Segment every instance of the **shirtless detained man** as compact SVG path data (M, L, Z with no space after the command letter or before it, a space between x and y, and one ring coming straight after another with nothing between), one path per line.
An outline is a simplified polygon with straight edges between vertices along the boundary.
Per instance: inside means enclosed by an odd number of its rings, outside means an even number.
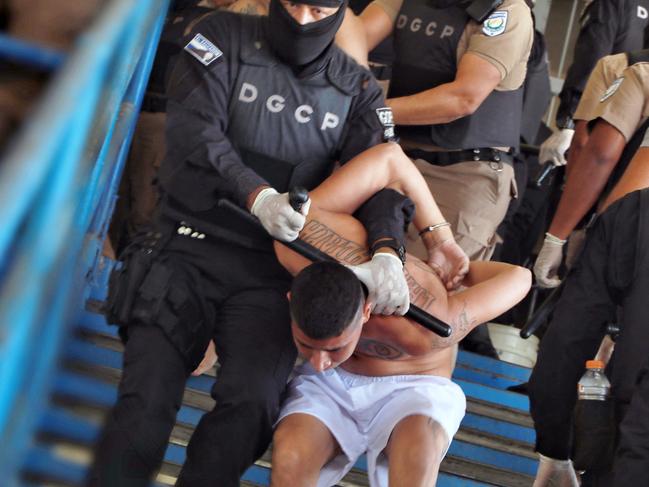
M438 276L422 261L408 254L405 271L409 285L411 302L452 325L453 334L443 339L407 318L370 315L369 306L354 275L342 266L330 262L308 266L310 262L277 243L276 252L281 263L296 276L290 294L293 339L305 361L290 384L274 437L272 486L332 485L342 478L360 455L367 451L370 485L425 485L434 485L440 463L464 415L466 398L460 388L450 380L454 362L455 344L477 325L497 316L521 300L530 288L531 275L526 269L496 262L473 262L463 284L465 289L452 295L448 294ZM417 209L413 224L420 230L430 221L439 221L439 211L420 173L396 144L385 144L368 150L336 172L310 193L312 204L301 238L346 264L356 264L368 259L363 226L349 214L379 189L386 187L402 192L414 201ZM423 235L443 242L452 237L450 228L442 226Z

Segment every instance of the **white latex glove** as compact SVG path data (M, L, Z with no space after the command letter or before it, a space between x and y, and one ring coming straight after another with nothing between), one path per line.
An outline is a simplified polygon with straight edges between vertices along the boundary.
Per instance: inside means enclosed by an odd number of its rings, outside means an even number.
M409 309L409 291L401 260L395 255L388 253L376 253L370 261L357 265L348 266L368 289L369 293L368 300L372 305L371 313L389 315L395 314L402 315Z
M543 245L535 262L533 269L536 280L540 287L545 288L553 288L558 286L562 281L557 277L557 273L562 261L562 248L566 240L562 240L546 232L546 234Z
M556 460L539 454L539 465L533 487L579 487L579 483L577 476L570 460Z
M574 129L560 129L556 131L541 144L538 160L540 164L544 164L547 162L551 162L556 166L562 166L566 164L565 152L569 149L574 133Z
M295 211L290 205L288 193L279 194L274 188L266 188L259 192L251 208L251 213L259 219L263 226L270 235L276 239L288 242L295 240L305 223L305 217L308 213L310 205L310 199L303 205L300 212Z

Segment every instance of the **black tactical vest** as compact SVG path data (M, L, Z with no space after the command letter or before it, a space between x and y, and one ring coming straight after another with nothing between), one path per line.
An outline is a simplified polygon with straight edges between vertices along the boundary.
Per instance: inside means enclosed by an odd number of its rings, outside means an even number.
M547 53L543 36L539 31L536 31L531 55L527 64L527 71L524 86L523 107L521 125L521 138L524 143L531 144L537 144L537 138L542 122L542 118L550 103L552 95L550 84L549 68L547 60Z
M342 141L343 129L350 109L352 98L360 89L360 83L350 84L336 78L331 66L311 79L297 79L289 66L279 63L269 52L267 46L251 37L242 37L239 69L233 87L229 104L229 124L227 134L246 165L250 166L280 192L286 191L292 187L298 185L311 189L321 182L330 174Z
M637 50L643 47L649 47L646 42L645 37L645 29L649 27L649 0L630 0L627 4L631 11L627 13L628 17L628 24L625 29L618 33L612 53ZM606 19L599 18L599 21L606 22Z
M469 18L461 5L438 9L428 5L425 0L405 0L396 20L394 38L396 56L389 94L389 98L414 94L454 80L457 69L457 47ZM399 126L398 134L409 139L450 149L468 149L482 147L518 146L520 129L523 90L519 89L511 91L493 91L473 114L450 123L425 126Z
M323 71L305 79L298 79L289 66L279 62L271 52L263 32L263 23L251 16L243 18L240 36L239 58L232 76L231 92L228 106L228 123L226 135L246 166L250 167L279 192L285 192L296 185L312 189L324 180L332 171L343 142L343 131L354 96L360 93L363 73L362 69L348 69L347 57L336 48L329 63ZM176 221L188 221L202 232L217 237L222 237L243 246L272 252L271 239L262 228L242 219L226 209L215 207L198 213L183 206L182 202L169 198L165 203L165 214Z

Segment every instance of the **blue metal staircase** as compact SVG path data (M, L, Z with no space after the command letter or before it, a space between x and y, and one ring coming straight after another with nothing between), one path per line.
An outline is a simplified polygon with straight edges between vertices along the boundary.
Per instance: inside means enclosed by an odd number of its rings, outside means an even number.
M105 297L108 275L115 262L99 256L124 160L169 0L113 0L79 41L75 50L68 56L0 36L0 57L31 60L53 71L54 76L37 109L0 162L0 215L5 226L0 234L0 446L0 484L10 486L81 486L104 415L115 399L122 363L122 346L115 331L98 312ZM467 414L442 466L438 486L531 486L537 463L533 450L534 436L526 397L506 390L508 386L528 380L528 369L460 351L454 378L467 394ZM189 379L184 399L156 484L172 486L184 459L186 443L202 413L214 406L209 391L217 371ZM268 453L246 472L241 485L269 485L270 457ZM361 459L340 485L367 486L365 458Z

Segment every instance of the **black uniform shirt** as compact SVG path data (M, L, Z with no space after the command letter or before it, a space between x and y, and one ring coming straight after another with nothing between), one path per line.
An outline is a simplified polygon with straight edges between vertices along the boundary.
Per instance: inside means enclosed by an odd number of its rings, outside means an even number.
M162 165L160 178L164 192L193 213L211 210L219 198L227 197L244 206L248 195L257 187L268 182L259 172L272 175L289 167L289 172L321 171L323 161L313 161L304 169L299 165L314 152L322 156L325 147L329 151L324 162L329 172L337 159L342 163L383 140L385 128L381 122L383 99L381 90L368 72L335 47L331 49L330 59L324 70L301 78L282 64L272 53L267 42L267 18L237 15L227 12L215 12L202 20L188 37L194 47L182 52L175 66L168 88L167 155ZM255 77L244 85L239 75L245 69ZM248 118L248 127L240 121L244 109L259 118ZM328 174L321 172L314 183L318 183ZM275 184L279 192L288 189Z
M567 119L571 119L575 111L589 76L597 61L605 55L638 50L644 47L644 30L649 22L649 0L594 0L583 13L581 20L581 29L574 50L573 63L569 69L560 96L560 106L557 113L556 121L559 126L564 126Z

